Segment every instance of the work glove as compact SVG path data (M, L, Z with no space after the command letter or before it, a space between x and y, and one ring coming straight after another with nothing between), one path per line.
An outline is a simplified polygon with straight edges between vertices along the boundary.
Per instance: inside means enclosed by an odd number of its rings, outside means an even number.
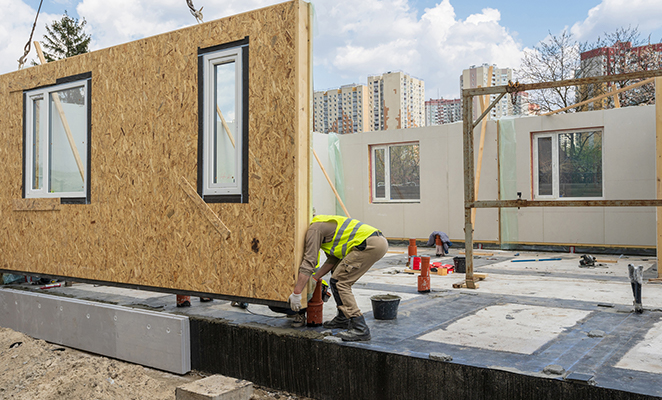
M293 311L298 312L301 308L301 294L297 294L293 293L289 296L288 301L288 303L290 307Z

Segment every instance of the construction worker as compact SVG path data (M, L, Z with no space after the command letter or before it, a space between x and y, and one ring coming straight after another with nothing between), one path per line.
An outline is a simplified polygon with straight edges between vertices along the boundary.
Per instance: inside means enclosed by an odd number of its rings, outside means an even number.
M345 341L370 341L370 331L352 293L351 287L372 265L386 254L388 247L388 242L379 230L357 220L339 216L322 215L314 217L306 235L303 261L300 266L297 282L288 300L291 310L298 311L301 307L301 292L311 276L316 280L321 278L331 270L330 287L337 306L337 316L330 321L324 322L323 327L331 329L339 328L346 329L337 335ZM327 254L327 261L313 274L320 248Z

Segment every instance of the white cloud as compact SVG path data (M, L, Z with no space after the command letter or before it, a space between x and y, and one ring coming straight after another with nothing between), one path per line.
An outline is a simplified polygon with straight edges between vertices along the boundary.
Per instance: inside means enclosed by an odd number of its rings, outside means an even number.
M193 25L196 21L183 0L115 0L111 2L104 0L82 0L77 7L77 13L88 21L88 32L92 37L91 49L103 48ZM274 0L226 0L207 3L193 1L195 8L203 7L202 11L205 21L209 21L279 2Z
M450 0L445 0L420 14L410 4L410 0L319 0L314 2L316 13L316 32L314 47L315 82L318 89L355 82L366 82L367 76L400 69L426 81L427 97L436 97L437 91L444 97L459 96L459 76L464 68L474 64L495 63L500 67L517 68L521 54L521 46L506 28L500 25L500 11L488 7L462 20L457 18ZM197 23L182 0L79 0L72 0L80 17L87 20L86 32L92 36L91 50L98 49L173 30ZM23 2L14 0L0 0L0 16L5 16L0 32L0 66L5 73L15 69L15 63L28 37L35 11ZM204 6L203 12L205 22L281 2L278 0L221 0L209 2L193 0L196 7ZM40 15L40 26L34 36L41 40L45 24L60 16L47 17Z
M0 73L7 73L17 70L18 66L18 60L24 53L24 48L29 38L35 18L37 10L24 3L23 1L5 0L0 0L0 20L3 21L0 25ZM45 32L45 25L62 16L46 14L42 12L39 16L37 26L33 35L32 41L36 40L41 41ZM25 67L30 66L32 60L38 60L33 44L26 60Z
M571 32L578 41L594 41L605 32L612 32L621 27L638 26L640 32L649 32L662 28L662 5L659 0L603 0L600 4L589 10L588 15L585 20L576 23L571 27ZM653 42L660 38L651 38Z
M444 0L432 8L426 9L420 19L406 0L375 0L365 1L345 0L325 1L317 2L317 18L320 34L315 43L316 75L323 71L328 76L339 76L350 81L333 83L329 80L316 78L318 89L350 82L365 82L368 75L382 73L391 70L402 70L426 81L426 97L436 97L438 91L444 97L459 96L459 79L462 69L484 63L495 63L500 67L518 68L522 52L521 46L506 29L499 24L500 12L490 7L459 21L449 0Z

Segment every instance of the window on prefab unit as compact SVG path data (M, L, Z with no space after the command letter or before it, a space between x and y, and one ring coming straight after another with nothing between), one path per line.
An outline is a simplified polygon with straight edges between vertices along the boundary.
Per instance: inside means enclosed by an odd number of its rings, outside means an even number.
M420 201L420 170L419 143L402 143L400 144L378 145L371 146L371 166L372 198L374 202Z
M534 198L603 198L603 159L602 144L603 134L602 129L590 129L548 133L537 133L533 135L534 148L533 150Z
M240 41L199 50L199 120L198 192L206 202L231 202L248 203L248 195L248 38Z
M90 141L90 106L91 74L87 73L57 80L55 85L32 89L24 92L24 198L61 198L63 203L89 203L90 195L90 172L89 163Z

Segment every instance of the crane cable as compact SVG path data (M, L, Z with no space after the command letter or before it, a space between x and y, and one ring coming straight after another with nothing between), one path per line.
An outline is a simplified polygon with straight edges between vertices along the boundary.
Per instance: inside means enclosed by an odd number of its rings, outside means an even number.
M32 39L41 7L42 6L43 0L41 0L39 5L35 19L30 36L30 37L24 48L24 55L20 58L18 60L19 65L18 69L21 70L25 62L25 60L30 51Z
M203 22L203 16L202 11L203 7L202 7L198 10L196 10L193 4L193 0L186 0L188 6L192 15L195 17L198 22L199 23Z

